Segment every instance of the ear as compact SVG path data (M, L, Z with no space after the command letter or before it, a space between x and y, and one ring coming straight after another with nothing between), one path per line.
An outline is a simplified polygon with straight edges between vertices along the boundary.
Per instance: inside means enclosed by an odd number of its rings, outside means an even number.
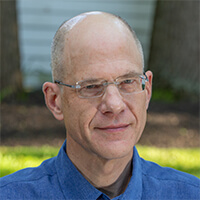
M45 99L46 106L48 107L48 108L52 113L57 120L63 120L63 115L61 107L61 92L59 86L57 84L49 82L45 82L43 85L43 91Z
M152 87L153 73L151 71L147 71L146 74L148 78L148 82L146 82L145 88L147 93L146 100L146 109L148 109L150 101L152 94Z

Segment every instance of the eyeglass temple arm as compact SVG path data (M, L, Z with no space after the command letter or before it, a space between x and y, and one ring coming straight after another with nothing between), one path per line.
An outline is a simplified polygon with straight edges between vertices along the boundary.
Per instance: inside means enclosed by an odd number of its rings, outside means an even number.
M76 88L76 86L63 83L61 81L55 80L54 83L61 85L62 85L72 88Z
M144 77L145 75L145 80L148 81L149 81L149 80L145 72L143 72Z

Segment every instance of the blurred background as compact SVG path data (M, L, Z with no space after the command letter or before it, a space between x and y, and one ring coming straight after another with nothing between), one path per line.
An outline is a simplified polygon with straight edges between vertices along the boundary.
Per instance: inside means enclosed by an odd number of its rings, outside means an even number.
M1 105L1 145L40 145L45 144L60 145L65 138L65 130L62 123L55 120L45 106L43 95L41 91L42 85L45 81L51 81L50 53L51 43L55 33L61 23L83 12L91 11L95 10L109 12L120 16L126 20L136 32L143 46L145 58L145 68L153 71L154 75L152 101L150 105L148 117L147 126L141 139L140 144L163 147L199 147L200 143L199 124L199 97L200 93L199 88L199 29L199 0L185 1L143 0L43 0L5 0L0 1L1 13L1 65L0 95Z

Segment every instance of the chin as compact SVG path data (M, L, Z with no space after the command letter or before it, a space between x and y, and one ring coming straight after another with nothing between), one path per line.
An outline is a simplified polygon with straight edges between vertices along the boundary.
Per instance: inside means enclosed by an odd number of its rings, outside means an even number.
M117 141L114 142L110 143L104 146L100 147L100 149L98 149L96 154L100 157L101 157L108 160L116 159L120 159L120 158L132 156L133 152L133 146L135 145L127 144L127 142Z

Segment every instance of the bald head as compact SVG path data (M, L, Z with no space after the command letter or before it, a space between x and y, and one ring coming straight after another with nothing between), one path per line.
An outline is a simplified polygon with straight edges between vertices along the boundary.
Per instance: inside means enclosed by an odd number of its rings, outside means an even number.
M143 53L141 45L135 33L127 23L119 17L108 13L98 12L87 12L79 15L63 23L58 30L55 35L52 46L52 54L51 56L53 79L64 80L64 78L67 74L69 65L70 66L75 64L73 63L78 62L77 56L80 60L81 52L90 49L94 51L98 49L98 53L103 53L105 48L110 48L115 49L120 42L132 41L127 43L129 45L136 45L138 51L136 55L140 57L142 68L144 64L143 57Z

